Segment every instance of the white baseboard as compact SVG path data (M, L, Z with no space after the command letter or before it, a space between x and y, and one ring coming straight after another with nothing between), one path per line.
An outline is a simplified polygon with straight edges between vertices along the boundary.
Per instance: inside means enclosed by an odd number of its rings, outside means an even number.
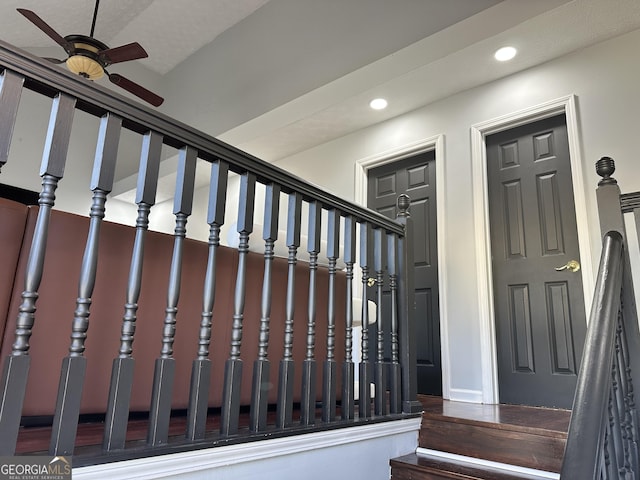
M452 388L449 391L450 396L447 400L456 401L474 403L483 403L483 392L480 390L460 389Z

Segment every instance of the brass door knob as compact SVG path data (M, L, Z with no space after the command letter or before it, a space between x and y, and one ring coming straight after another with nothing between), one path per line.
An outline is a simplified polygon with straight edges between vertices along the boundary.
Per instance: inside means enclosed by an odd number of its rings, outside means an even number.
M570 260L570 261L565 264L565 265L558 267L555 268L556 271L560 271L569 270L574 273L580 270L580 263L576 260Z

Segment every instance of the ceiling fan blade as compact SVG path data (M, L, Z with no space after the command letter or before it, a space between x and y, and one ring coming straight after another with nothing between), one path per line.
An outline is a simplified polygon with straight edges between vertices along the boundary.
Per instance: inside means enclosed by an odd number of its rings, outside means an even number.
M69 53L71 49L71 46L67 40L59 34L50 26L35 13L33 11L26 9L18 8L17 11L27 18L30 21L48 36L61 46Z
M160 106L164 100L163 98L130 80L118 74L111 74L105 71L107 74L109 79L112 83L137 96L147 102L156 107Z
M105 50L99 52L100 57L102 58L107 65L133 60L149 57L147 53L139 43L134 42Z

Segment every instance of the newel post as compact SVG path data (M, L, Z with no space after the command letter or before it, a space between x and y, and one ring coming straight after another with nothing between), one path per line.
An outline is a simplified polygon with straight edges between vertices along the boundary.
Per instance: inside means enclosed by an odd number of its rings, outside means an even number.
M640 333L638 325L638 315L629 258L630 254L627 241L627 234L623 214L627 212L633 212L635 218L636 234L640 240L640 208L637 201L636 194L621 195L620 189L616 180L612 176L615 171L615 161L609 157L603 157L595 164L597 174L603 178L599 181L596 192L598 212L602 238L608 231L617 231L622 235L624 243L624 264L622 286L622 300L621 309L623 313L621 319L624 324L624 328L628 350L630 372L640 372Z
M608 232L613 230L619 232L626 239L623 215L621 210L620 197L620 189L616 180L612 176L615 171L615 163L613 159L609 157L603 157L596 162L596 172L602 178L599 182L596 191L597 203L601 232L602 237Z
M404 236L400 237L398 243L398 335L400 354L400 362L402 370L402 413L419 413L422 409L422 405L417 399L416 341L414 280L413 257L413 246L411 242L413 231L413 221L409 213L410 199L407 195L402 194L397 198L398 214L396 221L404 226Z

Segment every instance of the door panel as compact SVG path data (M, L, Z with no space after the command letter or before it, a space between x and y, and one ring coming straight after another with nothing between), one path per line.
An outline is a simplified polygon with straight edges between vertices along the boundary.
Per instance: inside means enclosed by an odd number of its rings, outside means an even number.
M500 401L504 403L566 407L571 407L586 328L581 272L555 271L571 259L580 260L565 116L561 115L490 136L486 138L489 197L489 207Z
M368 206L390 218L396 219L396 198L404 192L412 198L410 211L414 224L414 268L415 282L417 352L418 392L427 394L442 395L442 385L438 291L435 168L435 152L431 151L369 170L368 177ZM383 301L383 312L389 312L388 300ZM370 348L375 358L376 345L373 339ZM389 358L389 345L385 345L385 358ZM375 339L375 334L370 333L370 338ZM389 326L385 324L383 328L388 330ZM389 298L385 292L384 299Z
M513 336L511 340L514 353L514 364L516 372L535 373L533 349L533 341L529 289L528 285L509 285L509 321Z

